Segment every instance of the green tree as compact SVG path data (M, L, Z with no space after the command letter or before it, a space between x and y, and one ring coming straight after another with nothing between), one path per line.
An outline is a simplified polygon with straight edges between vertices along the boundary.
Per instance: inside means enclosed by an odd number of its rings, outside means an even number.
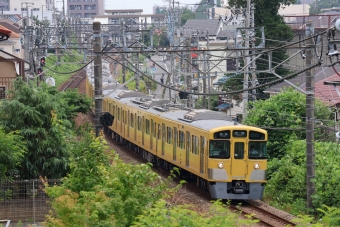
M279 9L282 5L288 5L295 2L295 0L290 1L286 0L254 0L251 2L255 3L255 22L254 20L255 27L264 27L265 33L265 38L267 39L265 43L266 47L277 47L281 46L286 43L282 41L289 41L293 36L292 30L284 21L283 17L278 14ZM281 62L288 57L285 51L282 50L278 51L273 51L272 56L274 60L272 66L276 66L280 62ZM266 54L261 57L263 61L257 60L257 70L268 70L268 55ZM270 81L268 78L273 78L271 73L261 73L257 75L259 83L264 83ZM229 3L230 6L246 7L247 0L230 0ZM281 67L276 68L276 73L280 75L284 75L289 73L288 69ZM226 82L227 86L232 87L228 84L233 81L230 80ZM238 84L242 84L242 80L238 80ZM257 37L260 37L259 31L257 31ZM261 93L262 89L257 92Z
M20 136L18 131L7 133L5 133L3 129L0 127L0 181L10 179L13 175L17 173L17 168L24 156L24 154L26 150L26 145L21 136Z
M195 13L189 9L187 8L189 7L186 7L182 9L181 23L179 24L182 26L184 26L187 20L190 19L195 19Z
M278 158L282 157L285 153L284 145L289 141L292 135L295 135L297 139L305 139L305 132L306 124L305 120L306 112L306 96L292 88L288 88L266 100L260 100L250 103L247 118L245 124L263 127L268 130L268 153L271 158L277 157ZM322 102L316 99L315 104L315 119L324 119L324 124L328 123L332 115L331 110ZM315 138L316 140L320 139L324 139L324 136L320 129L316 129Z
M340 2L337 0L321 0L323 1L318 0L314 0L310 7L310 12L309 12L311 15L318 14L321 12L321 9L331 8L334 7L338 7L340 6Z
M86 111L90 109L83 103L91 103L86 101L79 101L82 99L68 99L76 97L74 93L61 94L53 88L49 88L45 86L39 87L31 87L19 79L14 84L14 88L9 95L10 99L3 101L0 110L1 117L0 122L6 133L18 130L24 141L27 145L27 151L19 169L20 173L20 177L26 179L41 176L46 176L50 178L59 178L67 174L68 168L69 146L73 145L69 142L73 139L72 126L70 119L75 113L75 111Z
M274 206L288 210L294 215L308 213L306 209L307 186L306 179L306 141L294 139L288 141L285 147L286 153L282 159L274 159L268 163L268 177L271 179L266 183L265 194L265 199L269 200ZM339 144L330 142L314 142L315 152L315 180L315 194L312 196L314 208L320 211L319 215L326 215L333 216L332 220L323 219L327 222L336 221L338 225L326 225L329 226L340 226L339 213L340 209L340 196L338 192L340 177L340 167ZM321 212L332 210L326 207L334 207L333 212Z

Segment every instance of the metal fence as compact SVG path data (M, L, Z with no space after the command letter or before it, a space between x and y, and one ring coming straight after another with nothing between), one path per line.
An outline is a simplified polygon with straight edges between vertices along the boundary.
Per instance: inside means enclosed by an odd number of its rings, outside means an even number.
M16 226L17 223L22 223L22 226L26 226L36 224L32 226L37 226L39 223L44 221L45 217L48 213L51 208L49 203L50 199L46 194L44 190L44 186L42 181L37 179L35 180L17 180L4 182L0 182L0 219L5 220L10 220L11 226ZM60 185L60 179L49 179L47 181L49 185Z

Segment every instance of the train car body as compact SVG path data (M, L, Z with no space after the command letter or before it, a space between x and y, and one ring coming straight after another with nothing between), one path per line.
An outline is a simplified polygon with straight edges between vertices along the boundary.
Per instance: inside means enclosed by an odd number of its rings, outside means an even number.
M113 119L112 124L107 126L108 130L116 140L126 143L148 161L166 168L177 166L180 170L188 172L197 179L197 186L210 190L211 198L218 199L232 199L236 200L261 199L263 195L267 169L266 150L267 132L262 129L239 124L224 113L207 110L189 110L180 105L172 104L167 100L147 97L144 93L119 89L115 91L104 85L103 111ZM93 98L93 81L87 80L87 94Z

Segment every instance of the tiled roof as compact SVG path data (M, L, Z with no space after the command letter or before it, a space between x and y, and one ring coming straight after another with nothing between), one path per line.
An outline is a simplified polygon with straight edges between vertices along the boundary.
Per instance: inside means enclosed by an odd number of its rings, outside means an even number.
M19 28L19 26L15 26L18 24L15 23L11 24L7 22L0 21L0 25L4 26L5 27L13 32L18 33L22 33Z
M335 74L332 76L315 83L315 97L317 97L323 101L328 105L332 106L337 104L340 103L340 97L337 93L333 85L324 85L324 82L327 81L340 81L340 76L336 74ZM338 87L339 90L340 88L340 86L336 86Z
M0 24L0 28L10 30L12 31L11 34L10 38L20 38L20 35L16 33L10 29L1 25Z
M315 71L315 86L314 92L316 97L325 102L326 104L331 106L340 103L340 98L335 89L332 85L323 85L324 81L340 81L340 78L330 66L325 68L320 68ZM305 90L306 77L304 73L303 73L298 76L290 80L289 81L297 86L303 90ZM290 87L291 85L285 82L283 82L272 86L266 89L266 93L277 93L281 92L284 87ZM340 74L340 67L336 64L335 68ZM339 88L340 91L340 85Z
M235 32L230 30L222 30L218 33L217 38L225 38L234 39L235 37Z
M217 19L189 19L183 27L194 29L196 29L200 32L200 36L205 36L206 34L206 30L209 30L209 35L217 35L219 31L220 26L219 26L221 22Z

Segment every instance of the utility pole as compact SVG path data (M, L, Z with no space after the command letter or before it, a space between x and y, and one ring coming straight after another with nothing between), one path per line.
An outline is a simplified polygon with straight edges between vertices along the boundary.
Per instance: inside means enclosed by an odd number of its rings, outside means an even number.
M187 54L187 77L186 75L187 90L190 91L192 90L192 79L191 72L192 56L190 51L188 51ZM192 98L191 94L188 94L187 97L187 107L191 108L192 106ZM186 46L188 49L192 49L190 48L191 46L191 33L189 33L190 36L187 37L186 42Z
M43 15L43 7L45 6L46 8L46 5L41 5L42 9L42 20L41 18L42 22L44 20Z
M136 71L137 76L135 82L136 80L136 90L139 91L140 91L139 82L139 76L140 78L139 71L139 55L140 55L138 51L137 56L137 68L136 66L137 70L137 73Z
M312 181L315 177L314 161L315 157L314 144L314 119L315 121L314 112L314 70L313 68L306 71L306 164L307 168L306 172L307 180L307 209L313 209L312 196L315 192L315 183ZM313 41L311 37L313 34L314 29L312 21L308 20L306 24L306 28L305 33L307 39L306 44L306 67L310 67L313 63L314 52L313 51Z
M205 50L203 53L203 73L204 71L203 80L203 93L206 93L207 91L207 73L206 75L207 69L207 53ZM205 109L207 108L206 95L204 95L203 98L203 108ZM209 38L208 35L208 29L206 32L206 35L207 43ZM207 45L207 50L208 48L208 44Z
M252 87L253 87L257 86L258 82L256 72L256 61L252 61L251 68L252 76ZM250 7L250 23L252 28L256 27L255 26L254 20L255 21L254 13L255 7L253 2ZM255 36L255 32L256 31L252 30L250 31L251 35L250 47L255 49L256 42L255 44L256 39ZM252 89L253 99L254 100L256 100L256 94L257 92L255 88L253 91ZM255 50L253 50L251 51L252 55L251 60L253 60L254 57L255 59Z
M249 66L248 66L250 62L249 51L249 30L245 29L245 49L244 53L245 53L244 61L244 65L246 66L244 70L244 80L243 89L246 90L248 89L248 84L249 76L248 74L249 70ZM243 120L245 120L247 116L248 96L248 91L244 91L242 97L243 95ZM245 22L245 26L246 28L249 27L250 23L250 0L247 0L247 4L246 11L245 16L246 14Z
M210 65L209 61L210 57L210 52L208 52L208 55L206 59L207 61L208 78L208 94L210 94L211 81L210 72ZM208 51L210 47L209 38L209 30L207 30L207 49ZM208 109L210 109L210 95L208 95Z
M125 66L125 55L123 52L122 57L122 83L125 83L126 79L125 74L126 73L125 69L126 71ZM120 24L121 26L121 31L120 36L121 36L120 38L122 39L120 39L123 46L123 50L126 46L125 45L124 38L125 40L124 35L125 37L124 29L124 25L122 20Z
M102 99L103 95L102 88L102 52L101 47L102 42L101 31L101 23L99 22L93 22L93 34L94 40L93 44L94 62L94 76L95 88L94 95L95 103L95 107L96 137L98 137L102 126L100 119L100 118L102 114Z

